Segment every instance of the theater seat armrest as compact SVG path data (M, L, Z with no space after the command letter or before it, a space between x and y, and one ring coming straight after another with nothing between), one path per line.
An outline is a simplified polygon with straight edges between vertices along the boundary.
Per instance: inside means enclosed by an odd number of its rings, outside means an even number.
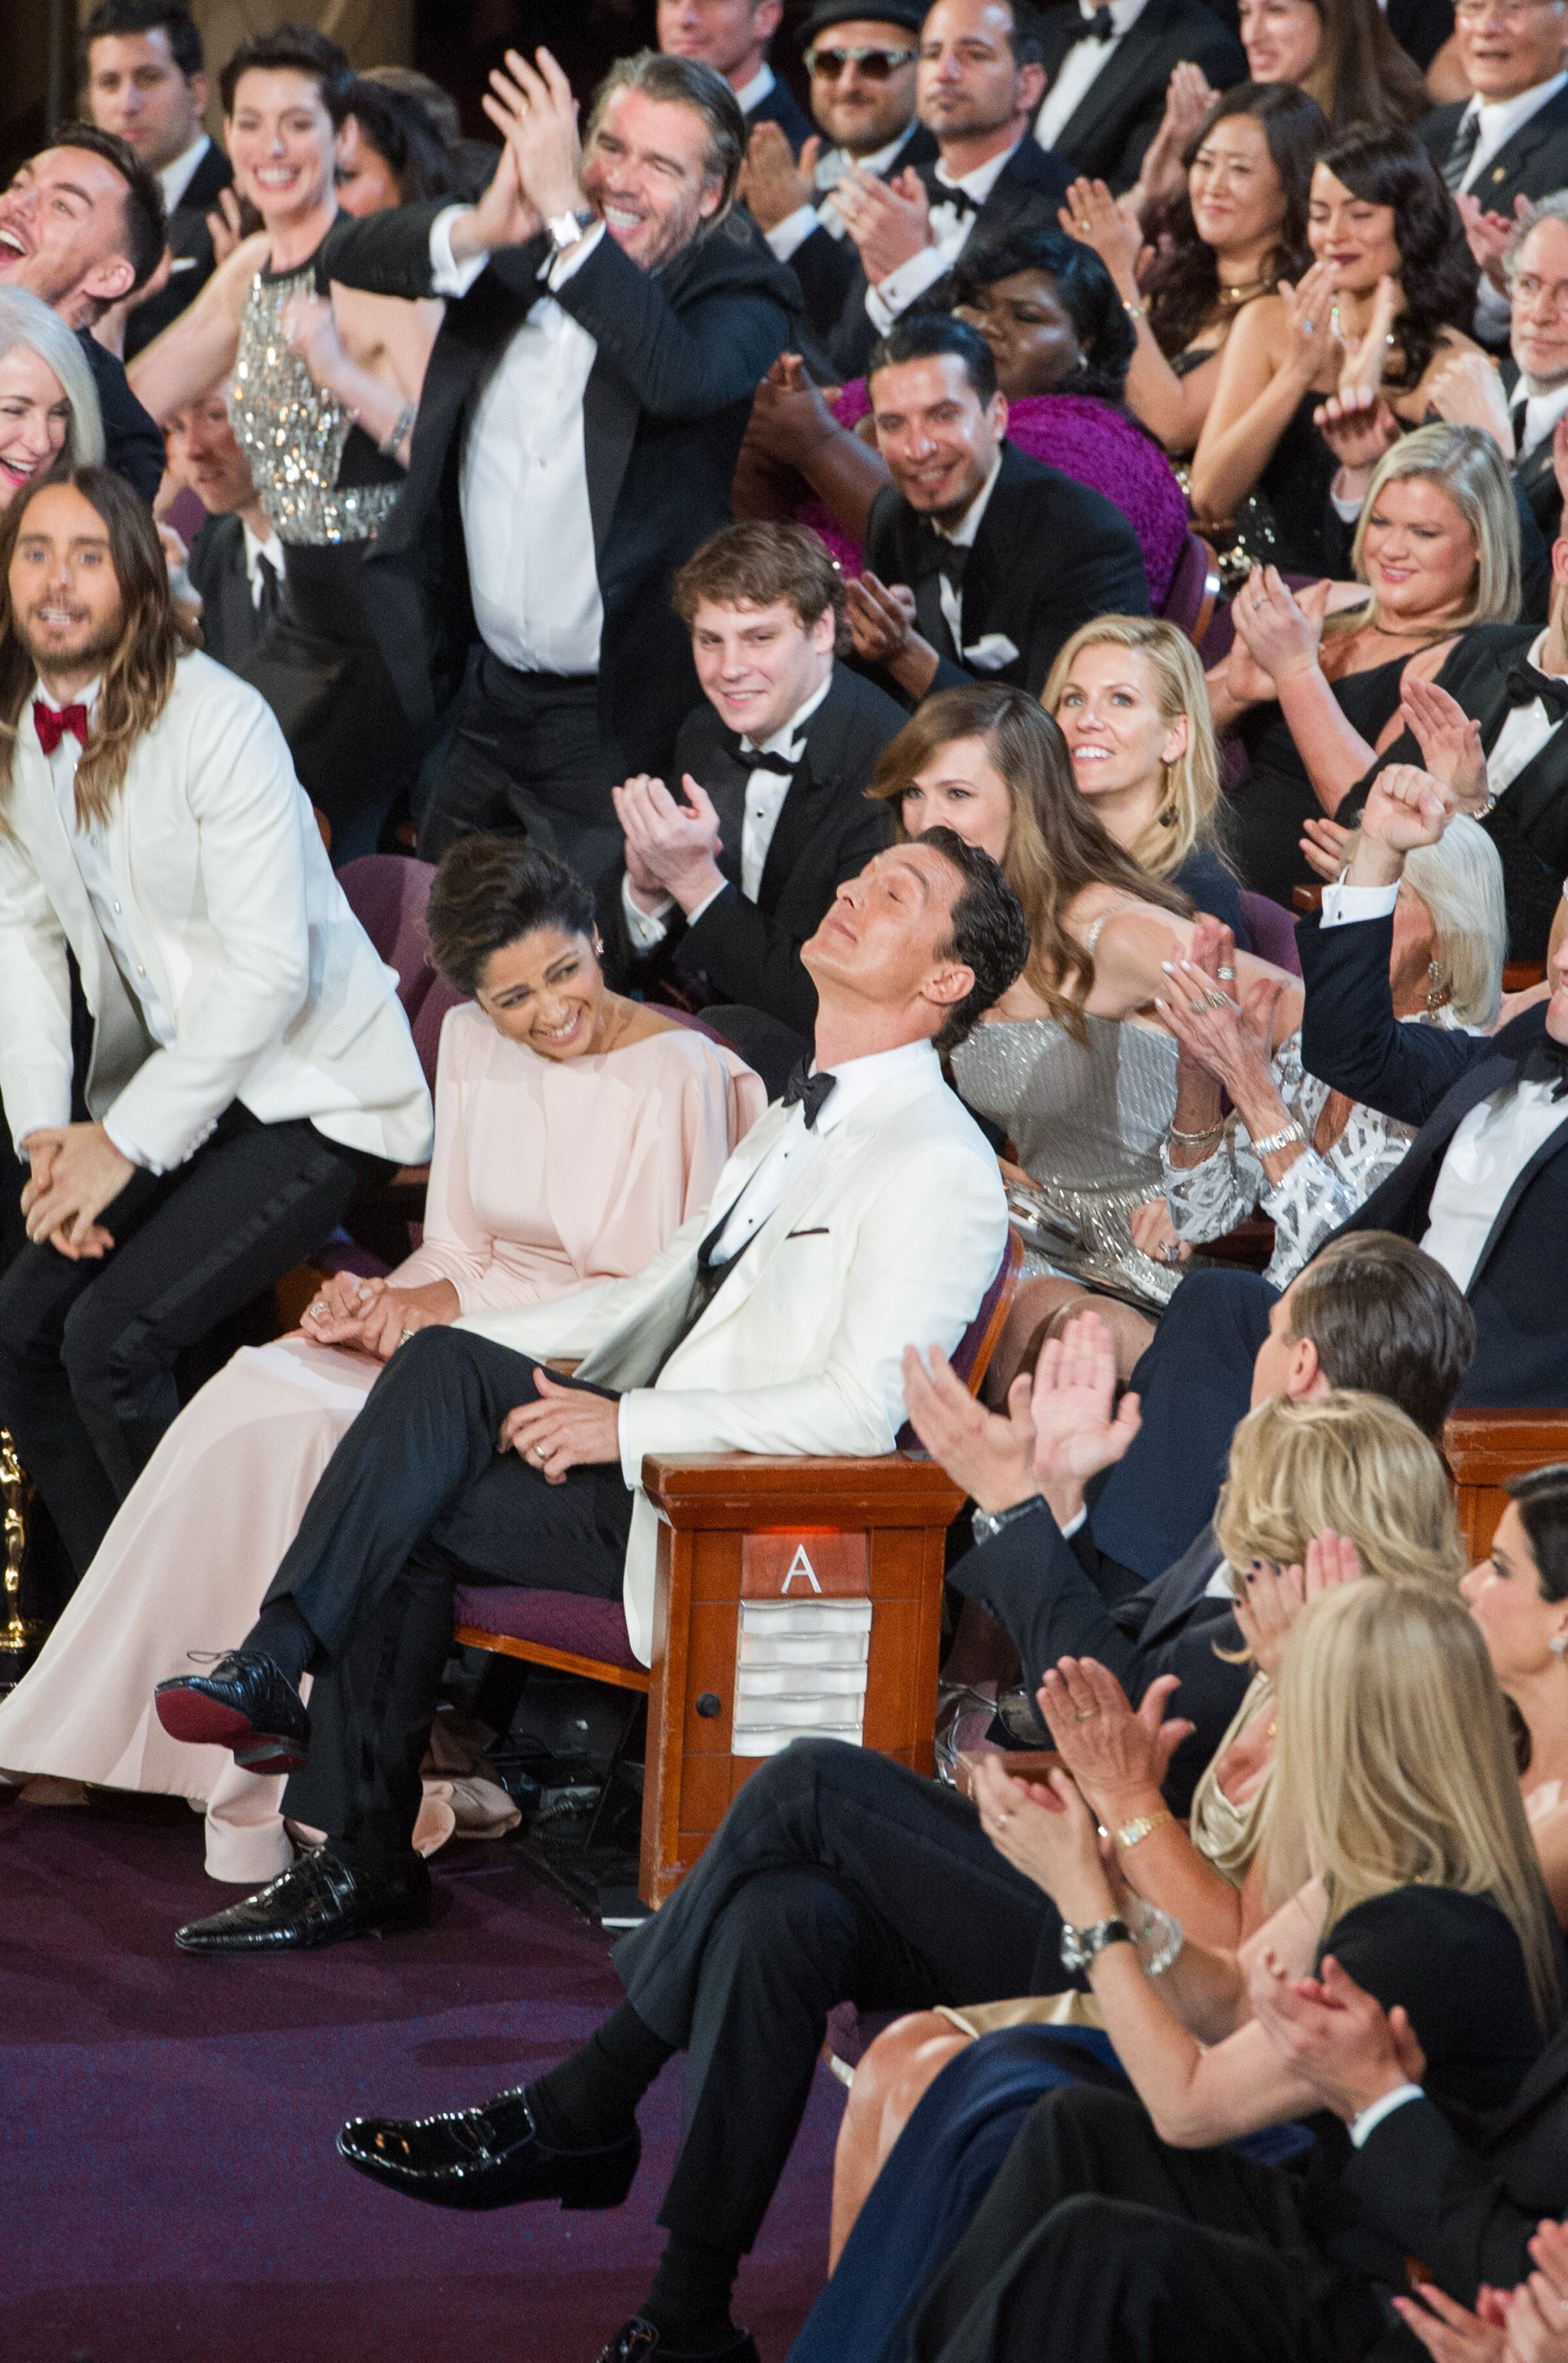
M642 1487L671 1525L679 1529L749 1530L769 1526L796 1530L816 1525L841 1531L859 1525L926 1527L952 1523L966 1497L934 1462L900 1452L871 1458L712 1454L679 1459L651 1454L643 1460Z

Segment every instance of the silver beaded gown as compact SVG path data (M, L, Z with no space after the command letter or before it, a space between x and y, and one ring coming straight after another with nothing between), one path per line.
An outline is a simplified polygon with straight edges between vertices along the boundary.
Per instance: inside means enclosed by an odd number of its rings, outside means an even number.
M259 498L286 549L284 613L241 671L268 699L283 727L303 786L331 825L334 862L374 850L382 815L395 796L411 787L423 749L405 718L396 687L397 651L376 628L365 595L364 559L401 493L404 471L378 449L340 405L319 388L282 332L282 311L296 295L327 292L316 257L291 271L257 272L246 297L227 401L233 430L248 460Z
M1176 1104L1177 1048L1172 1037L1138 1025L1088 1015L1081 1043L1055 1017L982 1022L952 1055L953 1076L964 1102L1005 1132L1033 1184L1036 1220L1016 1201L1013 1215L1028 1244L1023 1274L1055 1272L1159 1310L1168 1302L1181 1275L1142 1253L1133 1244L1129 1221L1135 1206L1164 1196L1162 1149Z

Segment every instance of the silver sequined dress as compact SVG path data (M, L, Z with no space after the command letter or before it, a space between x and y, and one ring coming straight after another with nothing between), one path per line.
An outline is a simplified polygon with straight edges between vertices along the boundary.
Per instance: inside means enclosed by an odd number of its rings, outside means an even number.
M343 488L338 483L345 448L355 427L347 411L315 383L304 359L293 349L282 331L282 314L294 296L315 294L318 283L314 261L286 273L259 272L253 279L244 305L227 404L233 430L250 464L256 492L285 546L321 546L369 540L384 522L401 489L401 479Z
M1129 1220L1134 1207L1164 1194L1162 1148L1176 1105L1177 1049L1173 1038L1141 1026L1089 1015L1080 1043L1055 1018L982 1022L953 1054L953 1077L965 1102L1003 1129L1048 1207L1077 1233L1077 1246L1066 1233L1046 1252L1030 1250L1024 1272L1057 1271L1094 1284L1119 1286L1158 1305L1167 1302L1179 1275L1142 1254L1132 1244Z

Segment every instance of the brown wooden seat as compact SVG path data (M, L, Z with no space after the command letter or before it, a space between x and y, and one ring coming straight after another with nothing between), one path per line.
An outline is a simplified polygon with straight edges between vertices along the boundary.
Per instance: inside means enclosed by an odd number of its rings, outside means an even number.
M892 1455L857 1459L723 1454L645 1461L643 1485L660 1514L652 1666L644 1670L631 1652L620 1603L512 1587L460 1585L455 1599L455 1637L459 1643L648 1694L639 1888L648 1904L662 1903L698 1858L748 1771L795 1736L834 1731L929 1773L932 1764L946 1531L965 1496L904 1430ZM1022 1262L1021 1241L1010 1228L1002 1265L952 1361L977 1393L1005 1323Z
M1460 1410L1451 1414L1443 1430L1442 1448L1454 1481L1457 1515L1472 1565L1485 1556L1507 1500L1507 1481L1534 1469L1568 1461L1568 1407L1561 1408L1483 1408Z

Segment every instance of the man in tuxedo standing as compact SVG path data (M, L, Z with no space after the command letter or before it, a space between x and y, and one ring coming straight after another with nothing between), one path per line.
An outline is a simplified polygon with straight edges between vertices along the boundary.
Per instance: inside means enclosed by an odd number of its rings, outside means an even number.
M993 677L1040 693L1058 649L1082 622L1105 614L1148 615L1149 595L1141 547L1125 516L1101 494L1023 454L1006 441L1008 405L999 391L991 349L972 327L946 315L901 322L872 352L867 381L879 450L893 480L872 501L867 534L865 571L849 590L848 613L857 657L879 667L912 704L937 689Z
M165 216L158 181L124 140L90 124L61 125L52 145L21 164L0 198L0 285L19 285L39 296L76 332L98 394L108 463L151 504L163 474L163 444L159 428L128 387L123 364L91 334L93 322L151 278L164 254Z
M227 412L226 383L165 422L167 466L171 479L194 491L209 513L193 542L188 561L188 578L202 600L202 646L215 660L239 673L260 646L281 611L286 573L284 547L255 491L248 460L235 438Z
M227 160L202 126L209 91L200 32L186 8L165 0L99 0L84 29L86 105L93 124L121 138L157 177L166 210L170 267L167 284L129 314L124 354L128 361L187 306L213 272L215 253L206 218L233 178Z
M1568 1401L1568 1338L1561 1286L1568 1210L1568 938L1551 960L1551 994L1491 1038L1400 1024L1394 1018L1386 973L1394 910L1408 850L1439 839L1453 807L1451 793L1430 774L1397 765L1380 773L1366 797L1354 854L1342 882L1325 888L1321 915L1297 929L1306 989L1302 1063L1331 1086L1419 1128L1402 1162L1344 1227L1391 1230L1419 1242L1463 1288L1476 1319L1477 1350L1460 1399L1479 1405L1554 1405Z
M764 123L776 125L787 140L792 155L798 155L812 128L790 89L777 77L768 61L769 45L783 17L782 0L657 0L657 28L659 51L707 65L724 77L734 94L748 129Z
M859 257L833 193L852 167L885 182L901 171L934 162L939 150L930 131L915 118L916 64L924 10L921 0L889 0L869 12L864 0L820 0L801 31L813 113L820 135L806 142L797 165L778 128L761 124L750 135L740 192L777 259L790 264L801 287L808 316L821 338L830 340L860 272Z
M863 371L870 349L920 297L938 305L948 272L971 237L1055 227L1071 175L1027 135L1044 88L1040 20L1026 0L937 0L924 19L917 76L917 115L938 143L937 161L883 179L855 166L838 183L834 198L859 253L860 272L845 294L844 311L827 341L831 359L848 375Z
M819 538L802 526L747 522L726 528L703 545L675 579L674 605L688 627L705 702L687 719L677 744L674 775L685 787L682 803L658 779L633 778L614 792L627 851L617 891L602 896L602 926L612 973L658 997L658 979L673 969L698 1004L732 1004L771 1022L733 1038L778 1096L793 1064L807 1052L816 1013L816 990L800 955L845 882L889 841L886 808L865 796L881 753L907 720L902 708L873 683L837 662L845 602L843 581Z
M569 83L545 51L537 70L514 57L502 162L476 207L433 202L333 226L327 264L335 280L387 294L449 299L425 379L406 489L368 558L364 584L415 722L431 723L479 638L454 714L455 737L423 820L420 851L432 860L458 835L518 826L591 877L620 857L611 787L632 772L665 771L678 728L698 695L687 637L668 605L671 576L704 537L730 519L730 486L753 392L798 320L799 289L732 203L745 145L742 117L730 86L707 65L646 52L618 62L599 90L580 144Z
M1245 54L1231 28L1201 0L1076 0L1076 6L1055 6L1046 14L1043 59L1048 88L1034 124L1034 138L1075 173L1102 179L1120 195L1137 181L1145 151L1164 118L1170 76L1178 62L1198 65L1214 92L1225 92L1249 76Z

